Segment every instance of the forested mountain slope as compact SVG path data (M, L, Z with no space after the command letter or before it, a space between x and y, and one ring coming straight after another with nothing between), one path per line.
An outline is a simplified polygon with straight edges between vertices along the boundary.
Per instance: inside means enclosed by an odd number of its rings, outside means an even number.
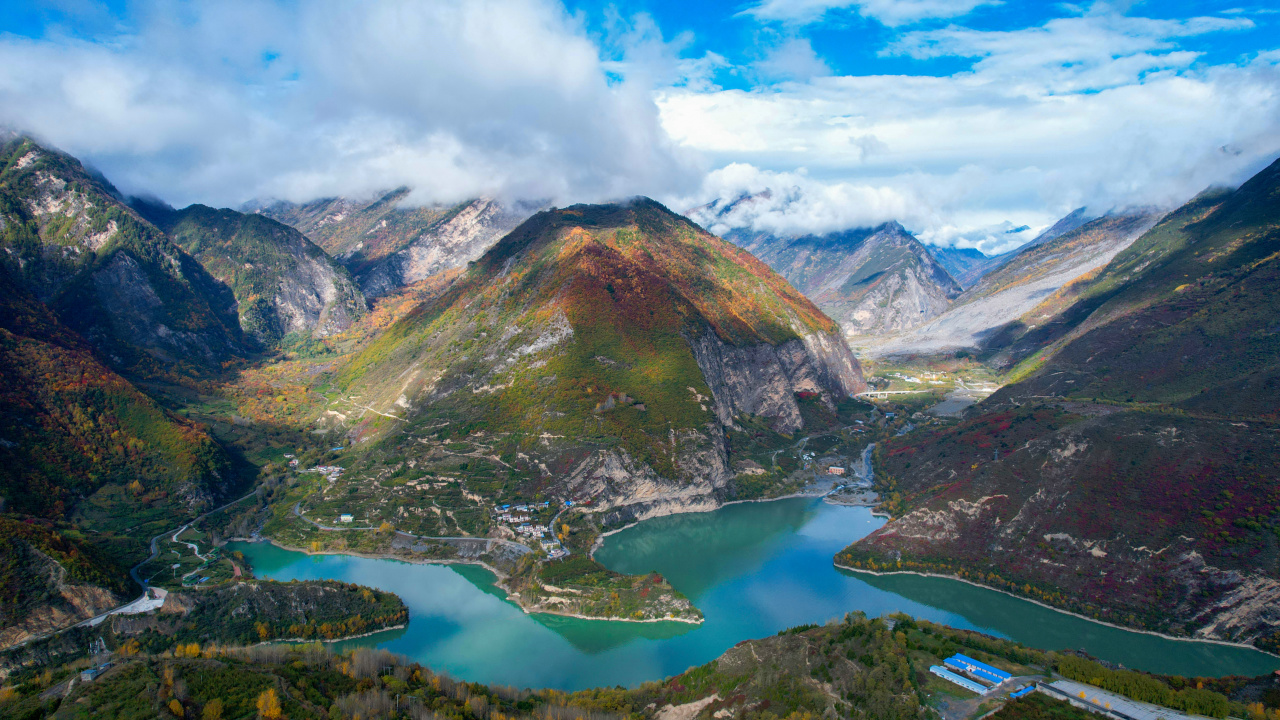
M891 480L896 520L840 555L841 564L954 572L1113 621L1157 630L1278 647L1280 633L1280 324L1280 161L1234 191L1207 193L1170 214L1101 270L1062 294L1072 302L1037 331L1025 333L1011 351L1025 358L1017 371L1024 378L992 395L956 427L905 436L885 445L879 465Z
M198 427L168 413L97 359L87 342L59 322L55 315L0 268L0 542L5 561L0 568L0 646L90 616L114 603L129 587L125 568L145 555L145 539L206 507L232 487L234 478L220 448Z

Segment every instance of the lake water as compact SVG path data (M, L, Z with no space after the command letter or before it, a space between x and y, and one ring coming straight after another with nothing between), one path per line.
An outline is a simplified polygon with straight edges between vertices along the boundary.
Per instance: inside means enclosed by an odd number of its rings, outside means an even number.
M1095 655L1134 668L1189 675L1262 674L1280 668L1280 659L1251 649L1174 640L1107 627L957 581L906 575L874 576L837 570L831 563L834 553L883 524L865 508L837 507L810 498L735 505L713 512L652 519L609 537L595 557L608 567L625 573L660 572L706 614L704 624L590 621L546 615L527 615L495 588L492 574L476 566L436 566L342 556L310 556L265 544L234 543L232 548L247 553L257 575L280 580L329 578L372 586L399 594L411 610L408 627L338 644L383 647L465 680L525 687L550 687L569 690L595 686L632 685L669 676L712 660L740 640L763 637L798 624L827 621L858 609L872 616L899 611L956 627L979 630L1047 649L1081 648Z

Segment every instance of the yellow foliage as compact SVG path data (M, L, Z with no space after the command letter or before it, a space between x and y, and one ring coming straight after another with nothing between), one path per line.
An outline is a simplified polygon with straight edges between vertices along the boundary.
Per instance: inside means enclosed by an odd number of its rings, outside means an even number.
M258 711L259 717L265 720L276 720L281 717L281 706L277 695L274 689L269 688L259 695L256 703Z
M223 704L220 699L214 698L207 703L204 708L201 716L202 720L222 720L223 712Z

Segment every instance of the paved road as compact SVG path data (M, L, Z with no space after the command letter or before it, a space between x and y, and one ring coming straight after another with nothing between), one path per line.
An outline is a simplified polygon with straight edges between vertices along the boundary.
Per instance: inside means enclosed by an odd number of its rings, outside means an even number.
M533 549L526 545L503 539L483 537L437 536L422 536L398 530L394 530L396 534L407 537L425 540L464 542L484 542L500 544L510 548L522 554L532 553ZM300 502L295 504L293 511L296 516L323 531L364 530L380 530L375 527L358 526L336 527L323 525L307 517L301 512Z

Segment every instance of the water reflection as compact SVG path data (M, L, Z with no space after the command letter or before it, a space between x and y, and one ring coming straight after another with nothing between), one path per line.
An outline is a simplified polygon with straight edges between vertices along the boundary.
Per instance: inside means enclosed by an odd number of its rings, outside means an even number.
M518 686L568 689L620 685L629 686L675 674L710 661L741 640L766 636L795 625L826 620L858 609L871 616L900 611L956 627L985 631L1049 649L1082 648L1093 654L1137 668L1194 675L1263 674L1280 667L1280 659L1253 650L1177 641L1110 628L1043 608L1022 600L952 580L905 575L877 576L838 571L831 563L834 553L883 524L864 508L837 507L806 499L734 505L715 512L654 519L609 537L596 557L613 570L630 573L659 572L697 604L707 618L701 626L678 623L624 623L527 614L506 598L490 572L475 566L436 566L339 556L309 556L261 544L238 544L259 575L283 580L329 578L368 585L399 594L411 610L408 628L350 641L342 646L375 644L466 680Z

